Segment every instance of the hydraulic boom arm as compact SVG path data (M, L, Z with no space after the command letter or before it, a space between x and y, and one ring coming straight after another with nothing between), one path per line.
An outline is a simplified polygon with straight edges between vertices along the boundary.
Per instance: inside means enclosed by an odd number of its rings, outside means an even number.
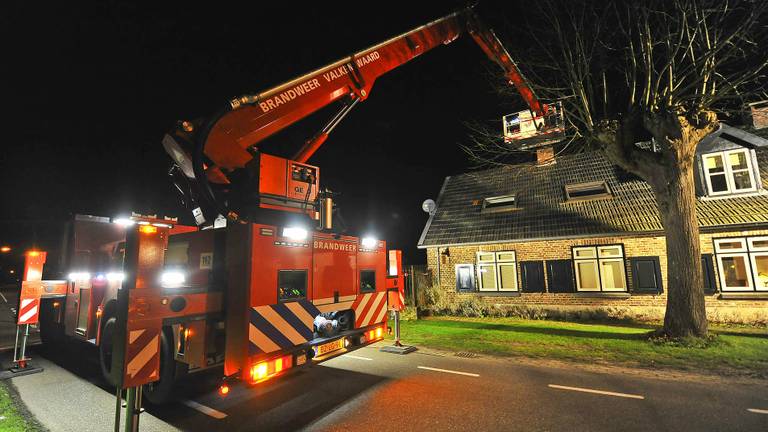
M324 142L332 130L356 104L368 98L376 79L391 70L438 46L452 42L465 32L469 33L487 55L501 66L509 82L514 85L528 105L535 117L545 116L551 107L541 103L493 31L484 26L472 7L468 7L388 40L258 94L244 95L233 99L217 114L200 126L185 121L175 135L183 137L196 151L194 175L198 182L224 184L231 182L230 173L244 167L252 160L261 141L333 102L342 101L342 108L320 132L306 142L293 158L294 162L305 163ZM190 178L191 170L188 163L184 173ZM173 157L181 167L179 157Z

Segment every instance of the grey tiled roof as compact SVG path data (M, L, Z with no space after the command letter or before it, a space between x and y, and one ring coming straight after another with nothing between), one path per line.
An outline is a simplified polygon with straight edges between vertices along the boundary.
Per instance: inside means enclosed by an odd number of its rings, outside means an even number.
M545 166L529 164L513 165L448 177L437 201L437 209L419 243L420 247L443 245L570 237L580 237L638 232L657 232L663 229L658 215L654 194L648 184L614 166L598 151L558 156L556 164ZM697 204L698 217L701 227L717 227L731 225L768 224L768 197L765 193L751 196L737 196L720 199L699 198ZM564 185L590 181L605 181L613 193L613 198L591 201L565 202ZM485 197L516 194L517 209L501 213L481 214L482 201ZM757 148L756 152L764 190L768 188L768 148Z

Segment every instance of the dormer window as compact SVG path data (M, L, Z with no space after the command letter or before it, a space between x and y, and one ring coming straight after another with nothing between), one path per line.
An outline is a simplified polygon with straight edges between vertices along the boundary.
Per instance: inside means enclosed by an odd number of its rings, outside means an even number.
M754 191L756 190L756 184L753 171L751 154L748 149L733 150L706 154L703 157L703 162L706 181L709 195L714 196Z
M482 214L491 213L496 213L508 211L512 210L516 208L516 197L514 194L484 198L481 211Z
M590 182L571 184L565 185L566 201L570 202L573 201L583 201L595 199L608 198L612 196L611 192L605 181L597 181L595 182Z

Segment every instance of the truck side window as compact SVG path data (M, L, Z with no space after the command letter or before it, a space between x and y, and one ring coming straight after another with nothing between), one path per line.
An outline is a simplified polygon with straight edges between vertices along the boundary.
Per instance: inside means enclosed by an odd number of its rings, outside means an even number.
M374 292L376 289L376 283L375 270L360 270L360 292Z
M278 297L279 301L289 301L306 297L307 277L307 270L278 270Z

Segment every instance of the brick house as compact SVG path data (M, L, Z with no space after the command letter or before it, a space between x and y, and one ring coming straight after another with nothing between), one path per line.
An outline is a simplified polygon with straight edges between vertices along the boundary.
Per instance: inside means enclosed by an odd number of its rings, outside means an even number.
M558 156L553 163L525 163L447 177L439 193L436 209L430 216L417 246L427 251L427 266L453 302L474 296L490 304L528 306L559 310L603 309L618 315L657 319L663 316L666 301L667 267L664 236L652 190L647 183L611 164L600 152L589 152ZM768 322L768 140L725 124L699 144L696 157L697 211L701 234L701 259L708 317L711 321Z

